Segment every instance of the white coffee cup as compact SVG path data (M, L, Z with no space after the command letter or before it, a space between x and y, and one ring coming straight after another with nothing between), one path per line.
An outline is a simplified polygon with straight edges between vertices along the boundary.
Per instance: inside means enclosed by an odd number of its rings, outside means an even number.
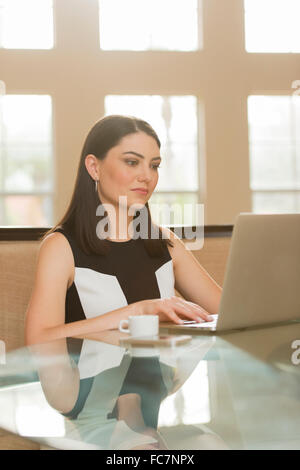
M121 320L119 326L119 330L124 333L129 333L133 337L154 336L158 335L159 329L159 315L142 315L140 316L130 316L126 319ZM127 328L123 327L127 324Z

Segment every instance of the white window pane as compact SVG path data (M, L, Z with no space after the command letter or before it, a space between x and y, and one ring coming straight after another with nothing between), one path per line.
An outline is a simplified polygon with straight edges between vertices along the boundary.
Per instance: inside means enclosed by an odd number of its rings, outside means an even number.
M251 189L258 189L262 188L266 189L281 188L285 189L288 188L293 189L297 184L297 176L295 164L296 164L295 146L290 145L270 144L253 144L250 148L250 163L251 177Z
M159 181L157 187L158 191L198 191L197 160L198 153L197 136L197 101L196 97L190 96L171 97L159 96L130 96L110 95L105 98L105 115L115 114L130 115L146 120L154 128L161 142L161 154L162 158L161 167L159 170Z
M250 96L248 99L248 110L250 170L250 184L251 188L256 190L271 189L297 189L300 185L300 141L299 137L300 117L299 109L300 101L300 97L296 96Z
M11 49L49 49L53 48L53 0L0 0L0 47Z
M164 99L165 107L165 113L168 114L168 104L170 108L171 115L169 131L169 137L172 142L177 143L184 143L189 142L193 143L197 141L197 101L195 96L172 96Z
M295 192L279 193L281 192L254 192L252 196L252 200L253 212L258 213L291 213L300 212L300 194Z
M52 197L54 181L53 166L52 123L52 106L51 97L46 95L5 95L0 98L0 204L0 217L3 225L28 225L51 224L52 218ZM18 197L17 193L23 194Z
M197 150L196 145L192 143L174 144L170 142L168 145L164 145L161 150L163 159L160 171L160 179L157 188L159 190L172 191L182 191L186 190L193 191L197 191L198 186L197 181Z
M293 96L292 100L293 106L294 119L293 126L293 132L295 136L296 141L299 143L300 141L300 93L297 95Z
M279 53L300 52L300 30L299 26L300 10L300 4L299 0L244 0L245 12L245 47L248 52L260 52Z
M18 195L10 195L0 199L0 225L8 226L11 225L34 226L46 227L53 225L52 202L52 198L48 196Z
M2 120L1 125L3 134L3 138L8 145L21 141L22 143L31 142L49 144L52 139L52 106L51 97L47 95L6 95L2 97Z
M52 163L52 147L32 144L26 145L22 144L8 146L3 152L3 159L5 162L5 173L4 190L8 192L22 192L51 191L53 186Z
M198 0L192 0L149 0L99 0L100 22L100 47L105 50L145 50L150 49L188 51L198 49Z
M248 99L248 116L250 136L250 141L273 141L281 141L290 142L293 130L292 124L293 114L293 110L295 99L289 96L250 96Z
M299 211L300 167L300 141L299 137L300 117L300 96L248 96L249 153L250 161L250 186L253 191L253 212L292 212Z

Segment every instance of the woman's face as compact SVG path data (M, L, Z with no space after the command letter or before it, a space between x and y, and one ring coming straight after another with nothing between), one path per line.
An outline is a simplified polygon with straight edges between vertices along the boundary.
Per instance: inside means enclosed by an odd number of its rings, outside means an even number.
M119 204L119 196L127 196L126 206L129 207L135 204L143 205L148 201L154 190L158 181L158 168L161 160L159 147L155 139L143 132L137 132L128 135L123 138L118 145L109 150L104 160L96 160L98 179L99 179L98 188L100 198L103 203L109 203L115 206ZM143 192L136 189L146 190Z

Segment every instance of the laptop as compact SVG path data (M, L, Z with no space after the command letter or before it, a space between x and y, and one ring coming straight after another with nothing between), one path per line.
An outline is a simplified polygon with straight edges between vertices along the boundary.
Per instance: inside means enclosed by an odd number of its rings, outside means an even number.
M237 218L234 226L223 286L223 290L218 314L213 316L213 321L200 323L188 321L181 325L169 322L161 323L161 327L179 330L199 332L224 332L228 330L234 330L278 324L300 319L300 214L259 214L241 213Z

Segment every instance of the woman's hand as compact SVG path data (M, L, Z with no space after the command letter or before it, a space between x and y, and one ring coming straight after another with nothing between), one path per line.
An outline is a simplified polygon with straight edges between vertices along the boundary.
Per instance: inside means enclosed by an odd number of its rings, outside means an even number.
M173 296L169 298L159 299L151 299L138 302L141 304L140 315L158 315L160 321L172 321L177 324L183 324L184 320L180 317L184 317L187 320L193 320L197 322L212 321L213 319L208 312L198 305L192 302L183 299L177 296Z

